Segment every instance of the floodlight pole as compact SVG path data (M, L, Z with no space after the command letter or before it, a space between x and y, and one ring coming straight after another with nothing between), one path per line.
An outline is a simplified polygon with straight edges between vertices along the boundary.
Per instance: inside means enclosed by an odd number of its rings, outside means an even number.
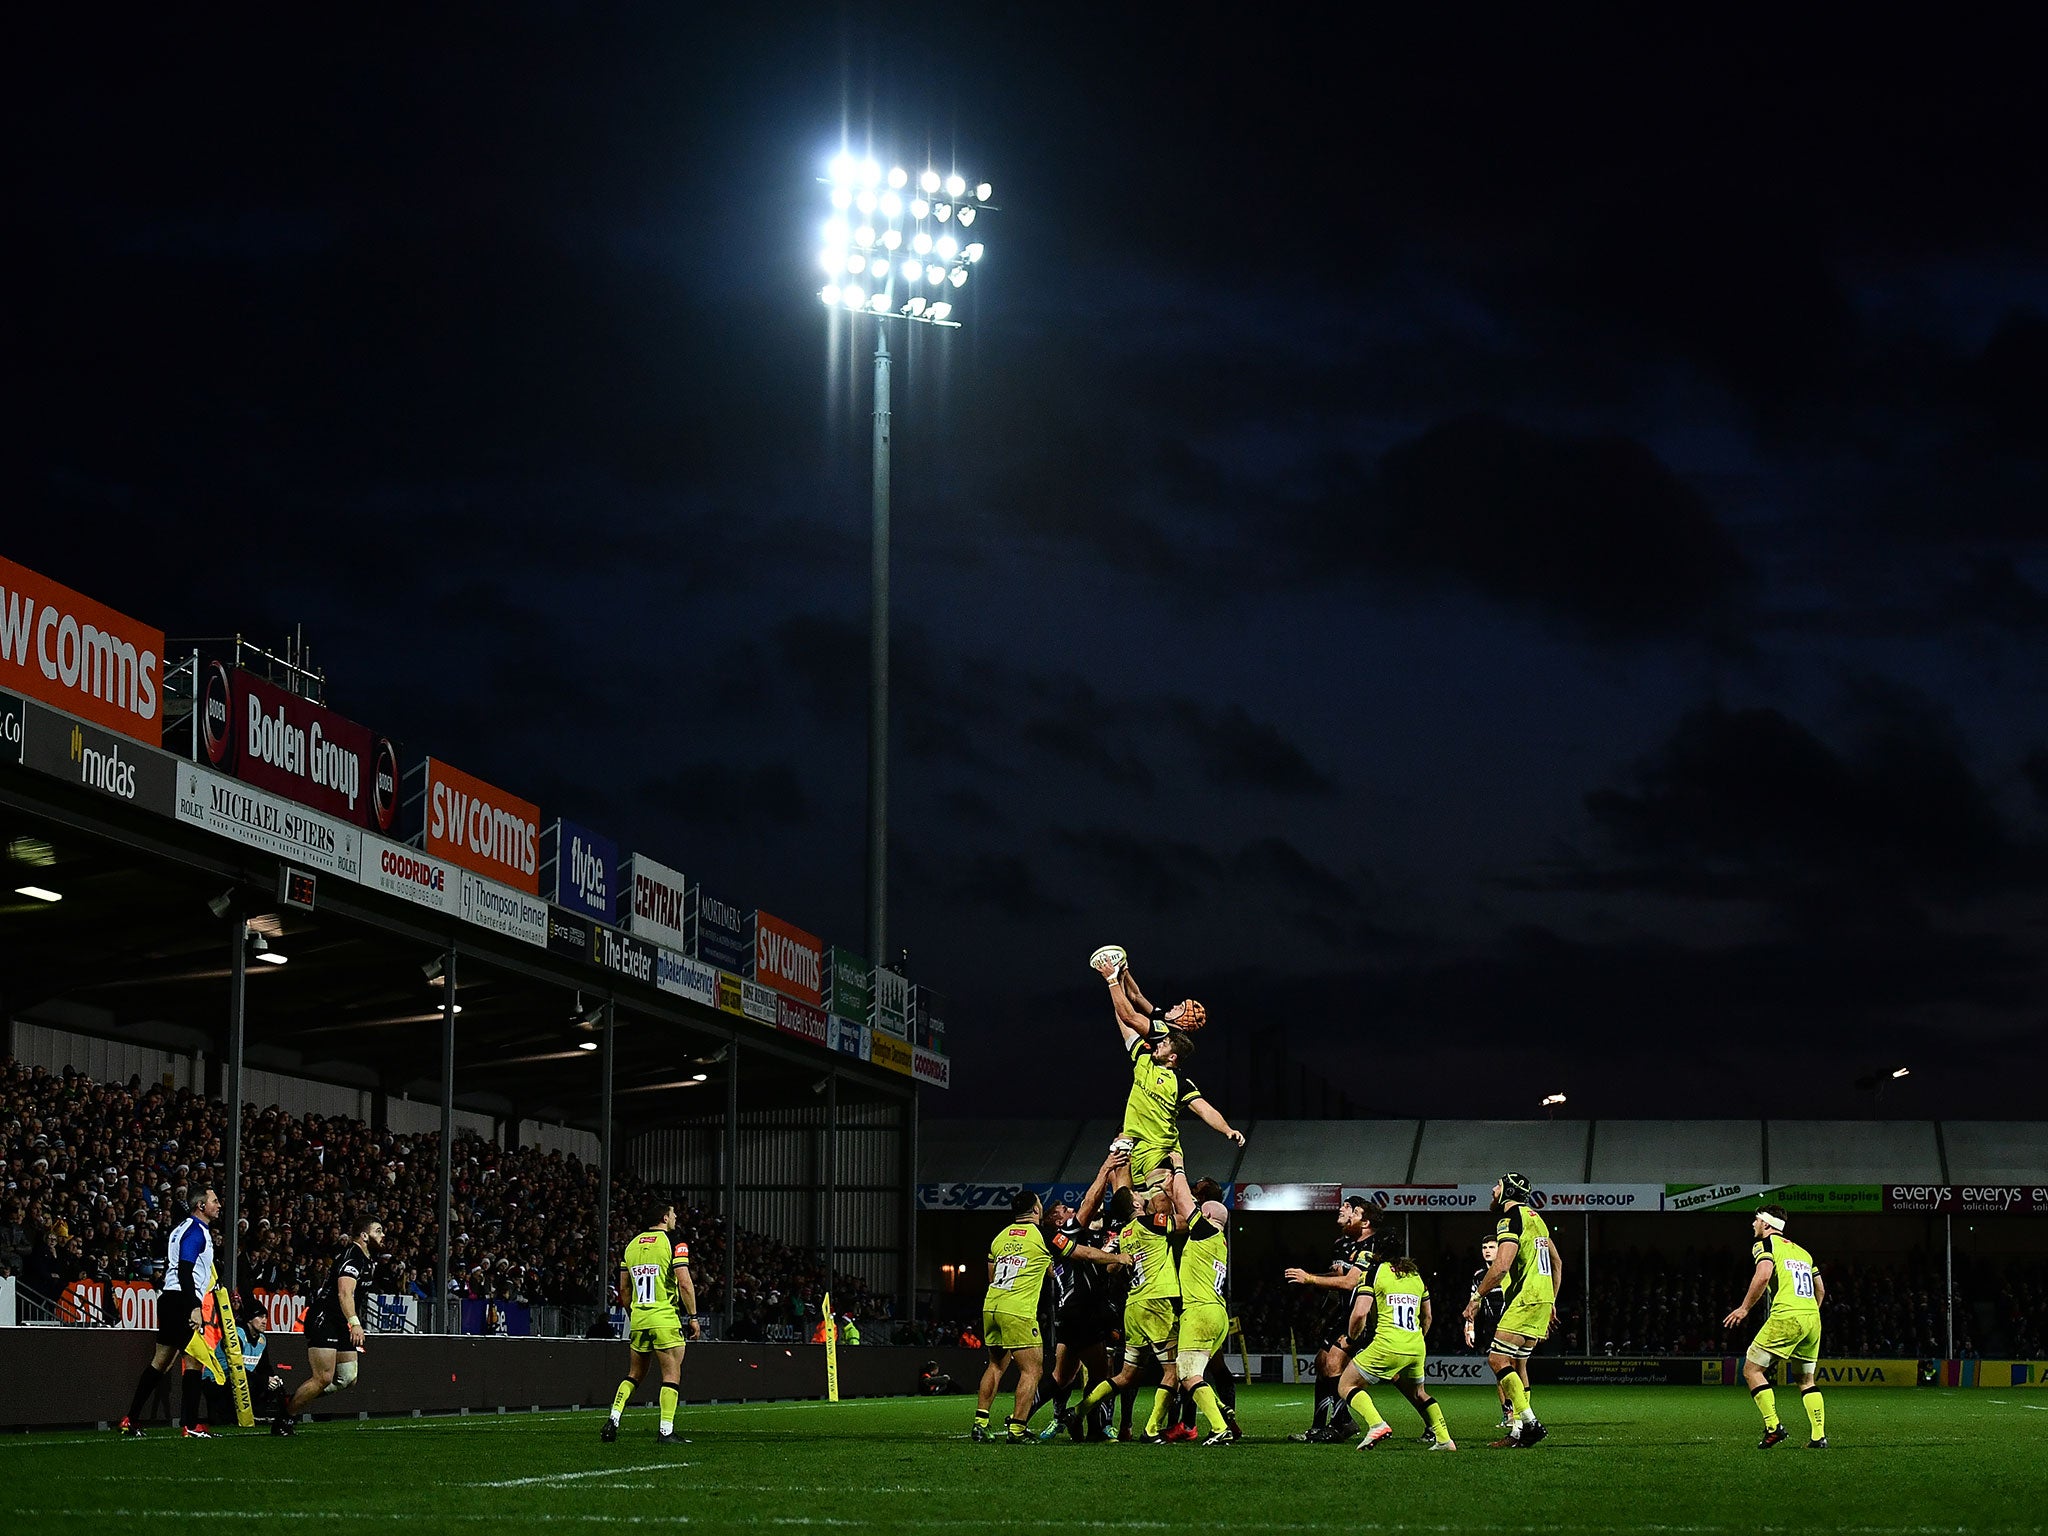
M242 1070L245 1040L248 922L239 916L232 925L228 1043L223 1085L228 1117L224 1142L225 1184L222 1229L219 1238L222 1260L218 1272L231 1293L237 1289L241 1242L239 1237L242 1110Z
M600 1148L601 1174L597 1284L599 1305L603 1316L608 1317L615 1298L615 1270L609 1263L611 1239L612 1193L614 1150L615 1001L608 997L604 1005L602 1041L602 1077L600 1097Z
M453 1300L450 1269L451 1247L454 1121L455 1012L457 1005L457 951L451 944L443 961L441 1114L440 1161L438 1188L438 1292L434 1313L438 1332L445 1334L460 1332L460 1314Z
M890 360L885 323L877 316L875 326L871 567L870 672L867 829L867 873L868 877L866 939L869 962L874 965L887 964L886 943L890 617Z

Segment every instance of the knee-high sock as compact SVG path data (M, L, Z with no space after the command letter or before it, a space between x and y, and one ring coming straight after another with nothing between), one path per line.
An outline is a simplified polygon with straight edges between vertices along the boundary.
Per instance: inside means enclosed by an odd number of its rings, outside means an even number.
M200 1372L188 1368L184 1373L181 1389L181 1422L186 1427L193 1427L202 1421L200 1398Z
M1326 1426L1335 1403L1336 1378L1318 1375L1314 1385L1314 1410L1312 1427L1318 1429Z
M611 1422L615 1425L620 1422L624 1409L630 1400L636 1385L631 1378L623 1378L616 1391L610 1413Z
M1161 1432L1167 1416L1168 1406L1175 1394L1172 1390L1162 1385L1156 1389L1152 1411L1147 1421L1145 1432L1148 1437L1157 1435Z
M1177 1421L1184 1426L1191 1429L1196 1427L1197 1412L1195 1398L1195 1389L1183 1383L1178 1390Z
M1769 1384L1752 1389L1752 1397L1761 1415L1767 1432L1781 1427L1775 1408L1775 1395L1774 1390Z
M1824 1399L1821 1389L1817 1386L1810 1386L1802 1390L1801 1399L1809 1420L1812 1438L1817 1441L1826 1437Z
M1084 1397L1082 1407L1084 1412L1092 1410L1099 1404L1107 1400L1116 1390L1114 1379L1106 1378L1094 1386Z
M1328 1419L1328 1427L1339 1434L1348 1434L1361 1427L1353 1423L1353 1417L1339 1390L1340 1376L1328 1377L1331 1406Z
M1452 1440L1440 1403L1432 1398L1427 1401L1424 1412L1429 1429L1434 1433L1439 1442L1448 1442Z
M1362 1385L1348 1396L1347 1402L1357 1416L1363 1419L1364 1427L1368 1429L1378 1426L1384 1421L1370 1395Z
M1192 1396L1195 1405L1213 1433L1227 1433L1228 1428L1216 1390L1205 1381L1194 1389Z
M664 1383L659 1390L660 1429L663 1434L669 1434L672 1430L679 1399L679 1386Z
M1519 1421L1530 1417L1527 1394L1518 1374L1511 1368L1499 1377L1500 1384L1506 1391L1510 1416Z
M1122 1389L1119 1405L1120 1409L1120 1431L1127 1434L1130 1430L1138 1388L1134 1385Z
M133 1423L139 1423L143 1409L162 1381L165 1372L146 1364L138 1380L127 1417Z

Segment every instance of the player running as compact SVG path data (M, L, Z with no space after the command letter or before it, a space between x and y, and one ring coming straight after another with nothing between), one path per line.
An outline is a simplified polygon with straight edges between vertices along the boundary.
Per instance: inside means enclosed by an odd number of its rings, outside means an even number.
M1491 1235L1480 1243L1481 1264L1473 1271L1470 1298L1479 1300L1478 1313L1464 1322L1464 1337L1467 1348L1485 1352L1490 1351L1505 1299L1503 1291L1495 1289L1481 1296L1479 1285L1491 1268L1497 1253L1497 1243ZM1511 1432L1515 1421L1510 1412L1506 1389L1497 1382L1496 1386L1500 1407L1499 1430L1504 1437ZM1529 1385L1528 1364L1524 1359L1518 1367L1526 1395Z
M1121 947L1104 946L1091 957L1091 966L1104 977L1125 1051L1132 1063L1132 1082L1122 1121L1123 1136L1132 1141L1130 1168L1115 1181L1118 1187L1136 1185L1150 1190L1164 1187L1171 1168L1181 1164L1179 1114L1184 1108L1241 1148L1246 1141L1178 1069L1193 1054L1192 1034L1206 1022L1206 1010L1192 998L1165 1009L1156 1008L1140 991Z
M1537 1420L1520 1368L1547 1337L1556 1320L1555 1304L1562 1278L1562 1264L1544 1219L1529 1207L1530 1183L1523 1174L1509 1171L1493 1187L1493 1205L1501 1214L1496 1226L1496 1255L1463 1312L1466 1321L1475 1321L1485 1297L1497 1287L1505 1289L1505 1302L1488 1356L1489 1365L1507 1396L1514 1427L1493 1448L1531 1448L1547 1436L1547 1429Z
M970 1440L990 1442L989 1417L1000 1378L1014 1357L1019 1368L1013 1412L1007 1421L1004 1444L1036 1444L1027 1430L1043 1368L1042 1340L1038 1320L1044 1280L1055 1255L1112 1266L1129 1262L1125 1257L1082 1244L1057 1231L1049 1240L1043 1230L1044 1207L1037 1194L1024 1190L1013 1199L1010 1223L993 1239L988 1254L988 1291L983 1314L983 1338L989 1357L982 1376Z
M1745 1355L1744 1376L1766 1427L1758 1448L1768 1450L1789 1436L1778 1417L1769 1372L1778 1362L1787 1362L1787 1383L1799 1376L1802 1401L1810 1426L1809 1450L1827 1448L1823 1394L1816 1382L1825 1287L1811 1254L1785 1237L1786 1213L1781 1205L1760 1208L1752 1221L1754 1270L1744 1299L1724 1320L1724 1327L1737 1329L1768 1290L1770 1301L1768 1315Z
M173 1227L166 1239L163 1272L157 1303L158 1325L153 1353L137 1382L128 1413L119 1423L121 1436L141 1439L140 1421L143 1409L170 1368L181 1359L202 1322L202 1302L215 1286L215 1248L210 1224L219 1218L222 1206L217 1192L210 1185L194 1190L188 1216ZM188 1360L181 1388L181 1429L183 1438L211 1438L200 1419L200 1376Z
M675 1241L676 1211L671 1202L658 1201L649 1209L650 1224L626 1246L618 1269L617 1304L629 1308L629 1363L599 1437L606 1443L615 1442L625 1407L644 1376L649 1358L655 1358L660 1370L658 1444L666 1447L682 1443L672 1430L679 1400L680 1373L686 1348L681 1328L686 1317L692 1339L702 1339L686 1242Z
M1149 1195L1142 1216L1137 1212L1134 1192L1127 1187L1116 1190L1110 1209L1111 1225L1121 1225L1119 1247L1132 1266L1131 1283L1123 1318L1125 1343L1122 1366L1115 1376L1094 1386L1083 1403L1087 1412L1114 1393L1134 1385L1142 1362L1149 1357L1158 1361L1163 1375L1143 1437L1150 1443L1163 1443L1161 1431L1177 1386L1177 1320L1174 1309L1181 1293L1173 1248L1176 1232L1173 1199L1164 1188Z
M1366 1426L1357 1448L1370 1450L1394 1434L1367 1390L1369 1384L1389 1383L1407 1399L1424 1422L1429 1450L1457 1451L1439 1404L1426 1390L1426 1335L1433 1323L1431 1302L1417 1264L1409 1257L1373 1262L1371 1278L1360 1278L1347 1330L1354 1356L1345 1367L1337 1389L1341 1398Z
M1385 1207L1369 1203L1363 1196L1351 1195L1340 1205L1337 1218L1338 1233L1330 1269L1317 1274L1298 1267L1287 1268L1283 1275L1290 1283L1353 1296L1362 1278L1368 1281L1376 1247L1387 1218ZM1337 1385L1349 1359L1349 1302L1345 1310L1331 1315L1326 1329L1316 1341L1314 1404L1311 1428L1288 1436L1296 1443L1338 1443L1348 1441L1355 1428Z
M351 1388L358 1378L358 1356L366 1341L360 1318L360 1296L374 1271L374 1255L384 1245L385 1235L381 1222L365 1218L358 1225L353 1240L343 1247L330 1266L328 1278L308 1310L304 1324L309 1375L272 1421L272 1435L289 1436L296 1432L298 1419L317 1397Z

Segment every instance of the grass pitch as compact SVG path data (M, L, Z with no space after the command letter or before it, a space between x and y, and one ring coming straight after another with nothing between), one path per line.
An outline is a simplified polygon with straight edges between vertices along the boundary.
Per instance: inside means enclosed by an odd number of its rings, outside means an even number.
M1809 1454L1794 1394L1787 1393L1794 1438L1766 1454L1755 1450L1761 1423L1742 1388L1542 1387L1536 1401L1552 1436L1529 1452L1489 1451L1492 1394L1473 1388L1441 1393L1460 1453L1426 1453L1412 1412L1385 1394L1399 1438L1370 1452L1283 1442L1309 1415L1306 1387L1245 1389L1240 1409L1250 1440L1230 1447L1047 1444L1024 1448L970 1444L971 1398L683 1407L677 1429L689 1442L666 1452L653 1445L654 1409L635 1405L615 1445L600 1444L598 1411L311 1423L290 1441L230 1428L210 1443L183 1441L163 1428L134 1443L104 1432L0 1439L0 1529L24 1532L291 1529L547 1532L604 1524L915 1533L945 1531L1456 1533L1653 1533L1670 1536L1771 1532L1890 1536L2042 1530L2048 1506L2048 1394L1978 1390L1842 1390L1829 1394L1830 1450Z

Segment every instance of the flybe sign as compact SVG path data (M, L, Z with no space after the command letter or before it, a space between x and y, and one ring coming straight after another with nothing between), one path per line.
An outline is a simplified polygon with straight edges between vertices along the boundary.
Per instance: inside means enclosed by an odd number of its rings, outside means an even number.
M618 916L619 860L615 843L565 819L558 819L544 833L542 869L545 887L556 904L608 924L615 924Z

